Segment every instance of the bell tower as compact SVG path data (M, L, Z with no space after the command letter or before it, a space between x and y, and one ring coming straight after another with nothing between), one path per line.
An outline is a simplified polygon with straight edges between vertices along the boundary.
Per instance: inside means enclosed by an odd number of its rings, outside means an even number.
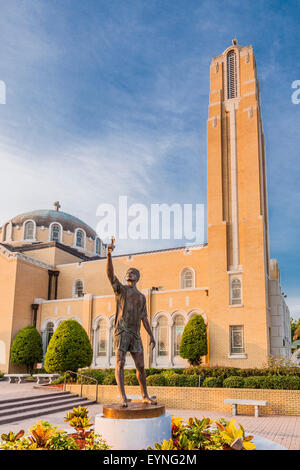
M257 354L247 342L255 331L255 326L260 325L259 340L261 357L265 360L270 352L269 336L268 299L269 258L268 223L266 181L265 146L262 122L259 85L254 54L251 46L241 47L235 38L225 52L211 61L210 76L209 114L207 124L208 192L208 234L210 293L210 310L223 324L224 332L229 339L224 350L224 364L236 365L227 359L235 359L237 367L251 367L251 357ZM231 343L231 331L238 331L238 326L242 332L240 354L234 353Z

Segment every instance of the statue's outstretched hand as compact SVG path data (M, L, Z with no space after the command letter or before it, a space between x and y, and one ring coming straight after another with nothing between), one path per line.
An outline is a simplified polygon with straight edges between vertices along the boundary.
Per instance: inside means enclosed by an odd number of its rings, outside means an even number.
M154 337L153 336L150 340L150 343L148 344L152 345L152 348L153 350L156 344Z

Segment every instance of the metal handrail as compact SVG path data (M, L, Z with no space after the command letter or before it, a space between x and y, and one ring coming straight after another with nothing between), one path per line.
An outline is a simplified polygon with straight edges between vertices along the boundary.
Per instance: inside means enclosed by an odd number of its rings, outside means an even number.
M74 374L81 377L81 379L80 386L81 384L80 393L80 397L82 397L82 390L83 388L82 377L84 377L95 382L96 382L96 402L98 402L98 383L97 379L94 378L83 374L68 370L66 372L65 370L64 381L64 391L66 391L66 377L67 373ZM88 383L87 385L89 385Z

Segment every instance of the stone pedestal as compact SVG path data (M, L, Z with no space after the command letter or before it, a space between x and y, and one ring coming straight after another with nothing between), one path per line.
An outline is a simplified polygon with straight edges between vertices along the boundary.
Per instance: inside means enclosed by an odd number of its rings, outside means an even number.
M153 447L156 442L162 442L164 439L169 440L171 437L171 415L165 412L165 407L162 405L151 405L140 403L129 403L127 408L123 408L118 404L107 405L103 406L103 413L95 416L95 433L100 434L114 450L140 450L145 449L149 446Z

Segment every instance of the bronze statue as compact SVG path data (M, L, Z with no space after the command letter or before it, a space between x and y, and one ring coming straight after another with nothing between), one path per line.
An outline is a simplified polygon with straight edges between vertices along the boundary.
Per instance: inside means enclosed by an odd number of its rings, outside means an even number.
M126 354L129 350L135 363L137 378L141 388L142 398L142 402L154 405L158 404L147 394L146 377L144 363L144 358L143 347L140 335L141 321L150 337L150 346L152 343L152 350L155 346L155 340L147 317L146 300L145 296L137 289L136 285L140 277L139 271L134 268L128 268L126 275L126 285L124 285L115 277L111 256L114 246L114 238L112 238L112 243L107 246L107 275L115 293L116 301L116 314L115 319L114 342L116 357L116 362L115 375L120 394L122 398L122 406L127 408L129 400L126 398L124 383L124 369Z

